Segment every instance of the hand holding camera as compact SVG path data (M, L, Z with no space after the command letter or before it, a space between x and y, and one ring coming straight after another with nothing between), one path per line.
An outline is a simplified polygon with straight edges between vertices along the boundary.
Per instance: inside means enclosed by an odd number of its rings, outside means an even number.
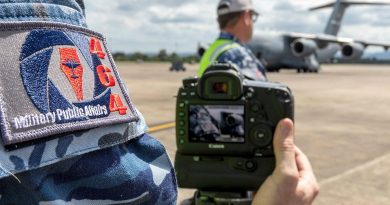
M290 90L287 86L277 83L253 81L245 78L232 64L215 64L208 68L202 78L190 78L183 80L183 87L179 89L177 101L176 118L176 140L178 149L176 154L175 165L179 187L186 188L195 188L199 190L194 197L195 205L212 204L250 204L252 200L250 194L245 195L245 191L254 191L260 189L253 200L254 204L310 204L318 192L318 186L306 156L294 145L293 133L294 101ZM298 196L300 192L308 194L304 197Z
M293 97L290 90L287 86L277 83L253 81L245 78L233 64L214 64L208 68L202 78L190 78L183 80L183 87L179 89L177 100L176 119L176 140L178 149L176 155L175 165L179 187L222 191L227 190L256 190L272 172L275 166L275 160L272 143L273 136L276 126L281 119L288 118L293 119Z
M278 124L274 137L274 144L276 160L276 166L272 175L268 177L254 197L252 204L257 205L310 205L318 194L319 192L319 186L313 172L310 162L306 156L294 143L294 126L291 120L285 119Z

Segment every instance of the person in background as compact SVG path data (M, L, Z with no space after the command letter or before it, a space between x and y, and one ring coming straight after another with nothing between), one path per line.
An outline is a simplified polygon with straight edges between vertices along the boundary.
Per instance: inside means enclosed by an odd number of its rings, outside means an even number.
M176 180L174 170L164 147L147 133L147 128L142 115L128 99L127 89L123 87L119 76L101 35L88 29L85 20L84 4L82 0L22 0L18 1L0 1L0 46L5 48L1 54L0 67L4 75L0 76L1 86L2 106L1 111L13 116L16 112L25 114L26 117L14 118L14 126L5 131L3 127L9 124L6 114L2 120L2 135L21 129L27 137L37 137L28 133L34 132L36 126L57 134L48 138L44 136L19 144L4 144L14 139L5 135L0 142L0 204L30 205L47 204L152 204L167 205L176 204L177 196ZM293 122L287 119L279 123L274 139L276 162L276 170L259 189L252 204L276 205L311 204L318 192L318 186L309 162L305 156L294 144ZM83 85L78 79L92 77L96 80L89 79L94 83ZM101 104L86 104L84 111L79 110L81 102ZM70 127L72 131L57 129L65 124ZM253 17L254 13L249 10L245 15ZM18 119L31 119L18 124ZM106 125L106 117L113 121ZM104 94L114 92L106 98ZM8 111L2 108L7 105ZM89 105L92 110L87 111ZM93 121L97 118L103 120ZM115 118L111 119L111 113Z
M224 63L230 62L236 65L246 77L255 80L265 81L266 77L265 68L252 52L245 44L252 39L253 31L253 26L256 21L259 14L253 7L251 0L221 0L218 4L217 8L218 22L220 31L220 35L214 42L205 52L202 56L198 73L198 77L201 77L209 65L215 62Z
M311 204L319 193L319 187L310 163L306 156L294 143L294 130L293 121L286 119L281 121L277 127L274 138L274 147L276 159L276 167L273 173L260 188L253 201L253 205L307 205ZM251 40L253 32L253 26L259 14L254 8L251 0L220 0L217 7L218 22L220 30L220 35L212 45L203 53L198 72L198 76L201 77L211 63L215 62L222 63L234 63L247 78L254 80L266 81L265 68L252 52L252 51L244 45Z

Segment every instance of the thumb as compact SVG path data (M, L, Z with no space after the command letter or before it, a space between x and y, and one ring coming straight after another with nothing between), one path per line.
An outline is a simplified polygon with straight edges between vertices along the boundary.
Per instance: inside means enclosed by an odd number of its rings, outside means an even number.
M289 119L282 119L278 124L275 132L273 141L274 149L276 160L276 167L278 167L284 169L290 169L297 170L296 159L295 147L294 140L294 127L293 122Z

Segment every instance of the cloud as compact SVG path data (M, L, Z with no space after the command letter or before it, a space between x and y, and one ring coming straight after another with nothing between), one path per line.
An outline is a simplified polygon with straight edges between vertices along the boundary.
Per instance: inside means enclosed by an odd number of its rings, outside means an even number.
M273 7L273 10L280 11L278 12L282 11L286 12L297 11L298 6L297 5L293 5L290 1L286 0L282 0L277 2L276 3Z
M149 1L141 0L118 0L118 4L117 7L118 9L126 12L127 11L132 10L143 11L141 10L150 7L151 5L155 6L159 6L170 7L170 8L180 6L187 4L188 4L192 1L174 0L163 0L165 1L157 0L147 0Z
M199 15L200 12L199 9L194 8L193 5L183 5L178 8L175 8L163 6L154 6L149 8L148 10L150 14L150 19L151 23L163 24L170 23L182 23L191 24L202 23L204 19L200 18Z
M133 51L155 52L163 48L171 52L194 52L199 41L204 45L212 42L217 36L219 32L216 20L215 8L218 1L202 0L185 1L181 0L117 0L113 1L101 0L85 0L87 16L89 27L105 35L113 51L135 52ZM330 2L327 0L302 0L298 1L290 0L260 1L253 0L256 9L262 14L255 26L257 33L275 31L314 33L322 33L325 27L332 10L327 9L309 12L308 8ZM389 8L382 6L371 7L367 6L348 7L339 36L358 38L362 40L379 40L383 42L390 42L390 32L388 28L390 24L390 17Z
M133 51L156 52L160 49L164 48L170 51L183 52L195 51L199 41L204 41L210 37L210 32L216 36L218 34L217 29L216 22L207 15L200 15L204 13L213 13L214 9L209 6L209 1L203 0L194 2L190 1L140 1L136 0L126 1L116 1L106 7L102 6L104 0L94 0L93 4L100 4L100 6L92 6L92 11L87 12L87 20L90 27L106 35L113 51ZM86 0L87 8L92 2L92 0Z
M343 23L346 25L353 25L382 26L389 26L390 24L390 15L388 11L390 10L390 6L375 6L371 7L352 7L346 12L345 17Z

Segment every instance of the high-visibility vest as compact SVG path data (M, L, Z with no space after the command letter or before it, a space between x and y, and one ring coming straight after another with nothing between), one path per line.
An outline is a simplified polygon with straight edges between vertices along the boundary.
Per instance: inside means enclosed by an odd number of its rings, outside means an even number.
M202 57L200 64L200 68L198 71L198 77L201 77L210 64L214 63L217 60L220 55L229 50L235 48L240 47L241 45L232 40L224 39L217 39L207 50Z

